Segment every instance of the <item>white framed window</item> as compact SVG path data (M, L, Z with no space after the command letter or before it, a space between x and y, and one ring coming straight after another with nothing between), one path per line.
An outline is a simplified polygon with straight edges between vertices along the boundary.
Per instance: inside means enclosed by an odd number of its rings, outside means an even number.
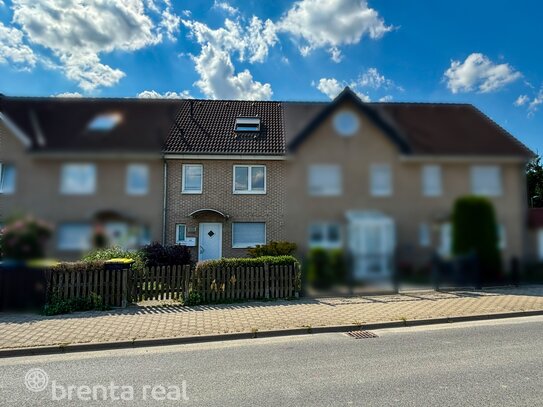
M376 197L380 197L391 196L393 192L392 181L392 173L390 165L386 164L372 164L370 168L370 192L372 196Z
M149 169L148 165L142 164L131 164L127 166L126 185L126 190L127 194L132 195L143 195L147 194L149 185Z
M502 193L502 183L501 170L499 166L487 165L471 166L471 179L472 193L476 195L489 196L500 196Z
M234 222L232 225L232 248L247 248L256 246L266 244L266 226L264 222Z
M61 169L61 193L65 194L82 195L92 194L95 192L96 184L96 168L94 164L64 164Z
M351 136L355 134L359 127L359 122L358 118L355 113L349 110L342 110L335 115L333 121L334 127L338 134L342 136L347 137Z
M507 246L507 237L505 225L501 224L499 224L497 234L498 232L498 248L501 250L505 250Z
M342 247L341 225L335 223L322 222L320 223L314 223L310 225L309 230L309 247L334 248L338 248Z
M424 165L422 168L422 177L423 195L427 197L436 197L442 195L442 175L441 166L437 165Z
M266 193L266 166L262 165L234 165L233 170L233 192L236 194L262 194Z
M338 196L342 194L342 177L341 168L339 165L331 164L318 164L309 166L308 182L309 194L312 196Z
M452 223L442 223L440 230L440 241L439 254L443 257L450 257L452 253L452 241L453 237L452 234Z
M430 226L426 223L421 223L419 226L419 242L420 246L425 247L429 247L431 244L431 233Z
M182 193L187 194L201 194L203 189L203 165L199 164L184 164L182 167Z
M61 250L88 250L91 248L92 228L91 224L81 223L66 223L60 225L58 228L58 248Z
M15 192L16 180L16 169L14 165L0 163L0 194L12 194Z
M175 238L176 244L179 244L185 242L186 238L186 229L187 229L185 224L176 224L175 232L176 240Z
M235 124L235 132L259 132L261 123L259 117L237 117Z

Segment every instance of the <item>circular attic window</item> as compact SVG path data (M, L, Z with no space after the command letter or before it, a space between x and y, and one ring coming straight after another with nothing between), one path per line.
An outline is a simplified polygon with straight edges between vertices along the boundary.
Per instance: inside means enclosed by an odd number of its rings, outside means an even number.
M351 136L358 130L359 126L359 121L357 116L351 111L344 110L337 113L335 116L333 121L335 130L342 136Z

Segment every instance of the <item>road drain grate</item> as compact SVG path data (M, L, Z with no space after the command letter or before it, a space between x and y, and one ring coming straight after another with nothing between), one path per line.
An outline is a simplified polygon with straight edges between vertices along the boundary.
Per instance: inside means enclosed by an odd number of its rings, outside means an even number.
M351 331L346 333L346 335L356 339L377 338L379 336L374 333L369 331L360 330L356 330L358 331Z

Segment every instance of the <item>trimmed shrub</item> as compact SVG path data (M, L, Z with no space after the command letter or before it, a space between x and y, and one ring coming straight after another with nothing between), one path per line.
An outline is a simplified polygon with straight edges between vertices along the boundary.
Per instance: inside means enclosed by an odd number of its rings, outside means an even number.
M102 297L91 292L91 295L87 297L76 298L72 299L62 299L55 295L52 297L50 302L44 306L42 313L48 316L63 314L80 311L98 310L102 311L108 309L108 307L103 305Z
M224 258L216 260L210 260L198 262L196 266L196 271L202 271L216 267L260 267L265 265L263 264L276 265L297 265L299 264L296 258L292 256L263 256L256 258Z
M347 283L348 277L348 272L345 254L343 249L332 249L328 252L329 256L330 267L334 282L339 283Z
M266 256L276 256L293 255L297 248L297 245L294 243L283 241L271 241L267 244L263 245L258 245L253 248L248 249L248 255L253 258L261 257Z
M476 255L479 265L481 282L490 282L498 280L501 277L502 265L501 257L498 245L498 229L494 209L492 204L487 198L470 196L457 199L455 203L453 211L453 253L458 256L464 256L472 253Z
M133 269L138 270L143 268L145 264L144 259L144 254L141 250L133 251L123 249L119 247L108 247L110 248L96 249L91 251L83 256L82 260L87 263L89 262L102 261L102 262L107 260L124 258L125 259L133 259L134 263L132 267Z
M12 219L0 232L0 258L15 260L28 260L45 258L45 246L52 233L52 228L47 224L30 216Z
M337 282L337 277L332 266L332 257L329 250L321 248L314 248L309 251L309 254L307 260L307 282L317 288L325 289L330 287Z
M181 245L170 245L164 246L157 242L155 242L145 246L141 249L143 260L146 267L152 267L172 265L180 265L191 264L193 263L190 249L188 247Z

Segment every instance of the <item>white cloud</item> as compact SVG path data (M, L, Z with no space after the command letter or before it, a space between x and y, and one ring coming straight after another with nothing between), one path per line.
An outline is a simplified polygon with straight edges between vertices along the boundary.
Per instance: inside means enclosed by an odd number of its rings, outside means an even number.
M313 83L314 86L321 92L327 96L331 99L333 99L343 90L345 86L338 81L337 79L333 78L321 78L317 84Z
M172 12L169 0L161 2L162 12L154 0L117 0L113 2L101 0L42 0L38 2L31 0L13 0L13 22L19 25L31 43L48 48L60 62L62 68L68 78L77 82L82 89L89 91L101 86L112 86L125 76L124 72L101 63L100 55L117 51L131 52L162 42L163 31L172 39L179 25L179 20ZM161 13L153 19L149 13Z
M263 84L253 79L252 75L247 69L235 75L235 70L228 52L215 48L211 44L203 45L200 55L192 57L195 64L196 72L200 75L200 79L195 83L206 96L213 99L237 99L260 100L270 100L273 93L270 84Z
M172 11L171 0L164 0L166 7L161 13L162 19L160 23L160 27L164 30L168 38L172 41L176 41L176 36L179 32L180 28L181 18Z
M529 99L528 95L521 95L515 100L514 105L518 107L523 106L528 102L530 98Z
M384 20L379 16L378 12L368 6L367 0L301 0L296 2L277 24L278 30L289 33L300 41L299 47L302 55L307 55L313 50L319 48L333 49L342 45L355 44L359 43L364 35L376 40L394 28L385 25Z
M178 93L179 92L168 91L164 93L160 93L156 91L152 90L146 90L137 94L137 98L152 99L191 99L193 98L188 90L184 90Z
M333 47L329 49L329 51L332 61L336 63L340 63L343 58L343 56L340 49L336 47Z
M379 73L379 71L375 68L368 68L367 71L360 75L357 83L362 87L369 87L374 89L378 89L382 87L386 88L390 88L395 87L394 82L387 78L383 75Z
M59 93L55 95L51 95L54 97L63 98L82 98L83 96L81 93L77 92L66 92L62 93Z
M33 68L36 64L37 58L30 47L24 44L23 39L23 33L15 28L7 27L0 22L0 64L10 64L22 70Z
M497 90L514 81L520 78L523 75L506 63L501 64L497 64L481 53L473 53L468 56L464 62L458 61L452 61L450 67L445 71L444 75L447 82L447 86L453 93L466 92L477 90L484 93Z
M533 116L537 110L538 110L540 105L543 104L543 87L542 87L537 94L531 101L528 106L529 116Z
M223 11L232 16L236 15L239 13L239 9L236 8L230 5L228 2L215 0L213 6L213 8L215 8Z
M264 22L254 15L249 24L244 26L239 21L225 20L224 27L213 29L203 23L195 21L183 20L183 24L189 29L190 35L201 45L210 44L213 48L223 50L229 53L238 53L240 61L247 60L252 63L264 61L268 54L269 48L277 42L274 25L269 19Z
M246 25L244 20L240 19L236 21L226 19L223 27L213 29L200 22L183 20L182 22L189 30L190 35L201 47L200 54L191 56L200 79L194 84L208 97L216 99L249 99L253 100L270 99L272 95L271 86L254 80L250 71L246 69L236 74L232 56L237 55L239 61L247 61L251 63L263 62L267 57L269 50L277 41L274 24L268 19L264 22L254 15Z
M371 98L365 90L369 88L376 90L383 89L395 89L399 91L403 91L402 87L397 85L391 80L380 74L376 68L369 68L359 76L356 80L352 80L348 82L344 81L339 81L334 78L321 78L318 83L313 82L312 85L331 99L333 99L347 86L360 97L361 100L365 102L370 102ZM388 101L392 100L392 95L385 95L378 100L381 101Z

